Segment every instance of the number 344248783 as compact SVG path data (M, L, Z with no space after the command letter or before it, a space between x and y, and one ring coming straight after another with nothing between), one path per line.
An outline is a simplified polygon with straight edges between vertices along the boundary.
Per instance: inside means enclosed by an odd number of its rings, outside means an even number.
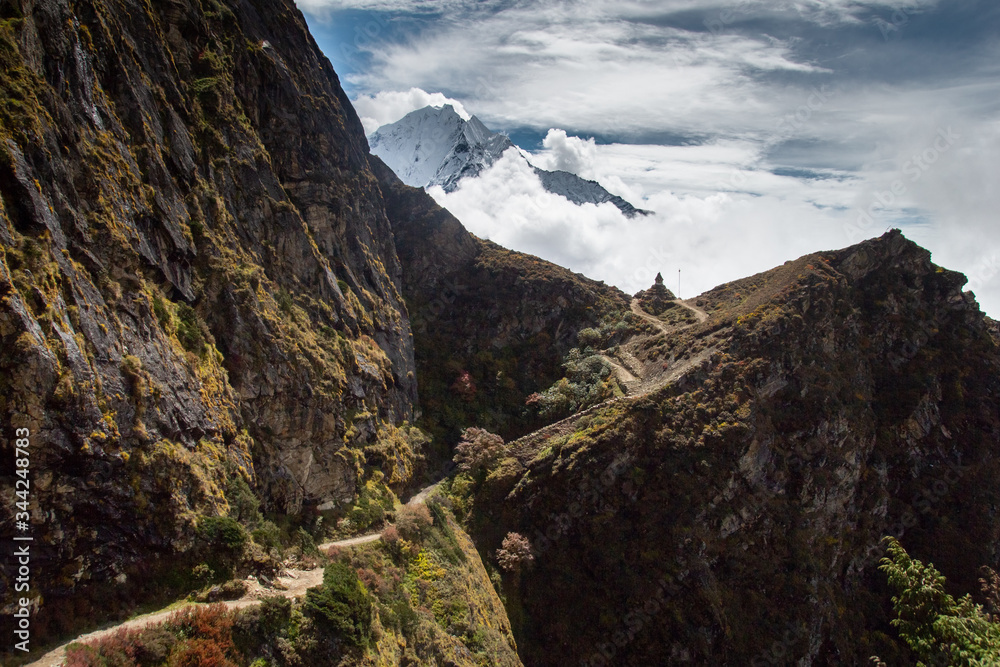
M15 430L15 473L19 479L16 480L16 495L18 499L16 505L18 511L15 518L16 521L27 521L29 517L28 511L30 490L29 472L30 468L30 430L25 428L20 428Z

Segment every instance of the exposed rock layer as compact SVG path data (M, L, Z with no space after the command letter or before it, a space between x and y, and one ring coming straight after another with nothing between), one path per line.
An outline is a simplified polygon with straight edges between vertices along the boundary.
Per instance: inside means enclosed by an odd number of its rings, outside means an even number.
M227 512L220 484L226 474L242 474L254 483L270 510L295 513L309 506L344 503L354 497L362 446L376 438L379 426L411 416L416 386L409 322L400 292L401 271L359 120L291 0L280 2L175 0L159 3L43 0L3 2L0 49L4 70L0 108L0 339L0 435L6 460L13 460L13 427L31 429L33 588L46 594L45 609L58 616L58 600L89 582L145 583L146 575L190 547L195 516ZM13 477L5 477L3 530L13 531Z

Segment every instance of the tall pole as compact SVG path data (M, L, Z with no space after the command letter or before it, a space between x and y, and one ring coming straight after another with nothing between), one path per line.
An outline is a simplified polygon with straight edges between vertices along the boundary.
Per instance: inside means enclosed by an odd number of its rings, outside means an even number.
M682 270L678 269L678 287L677 298L680 299L681 297L681 271Z

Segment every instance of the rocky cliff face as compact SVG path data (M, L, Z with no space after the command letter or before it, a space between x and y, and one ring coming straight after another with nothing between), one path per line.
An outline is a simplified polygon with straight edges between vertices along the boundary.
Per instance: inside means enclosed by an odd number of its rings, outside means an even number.
M453 439L459 428L472 425L490 428L506 436L519 435L535 425L525 414L525 397L544 388L563 375L560 366L568 349L576 344L578 331L627 312L629 299L622 291L531 256L511 251L471 235L449 212L436 205L423 191L405 185L374 155L371 162L384 194L403 271L403 293L409 308L415 343L421 405L432 429L445 440Z
M56 0L4 1L0 21L0 198L0 442L5 460L13 461L14 427L31 429L31 533L35 536L32 590L45 592L47 619L86 615L85 605L60 615L59 599L78 598L86 584L116 581L123 596L191 544L196 515L226 513L225 476L244 475L274 512L333 507L352 499L365 460L360 449L411 415L416 386L409 323L400 291L401 271L360 123L292 2L174 0L154 4ZM3 531L13 532L13 476L3 477ZM404 481L414 452L385 453L401 462Z
M0 455L14 461L15 427L30 431L28 529L18 528L13 469L3 470L1 530L31 535L35 639L145 596L189 569L199 517L231 513L224 490L242 476L272 513L314 516L352 501L361 478L378 467L397 488L410 482L421 454L398 426L413 415L419 376L423 410L444 445L462 426L481 425L514 437L536 426L523 412L525 397L559 379L562 358L586 327L613 328L630 306L616 289L476 238L420 191L404 186L368 152L360 124L291 0L174 0L151 4L80 0L7 0L0 13ZM846 250L813 255L701 296L708 320L666 317L645 327L630 371L665 383L654 392L620 399L517 441L491 473L449 485L483 552L492 556L509 530L533 541L535 562L505 577L508 610L526 664L861 664L875 652L892 663L908 660L888 624L888 594L876 569L881 535L896 534L913 556L933 562L964 591L972 590L979 565L997 565L1000 548L1000 359L997 324L981 316L960 275L933 266L927 253L895 233ZM470 665L502 652L505 664L519 664L498 600L460 531L432 563L411 552L413 575L377 588L388 569L361 573L389 600L402 586L438 639L410 652L388 633L377 651L392 664L409 664L415 655ZM10 570L2 570L0 592L9 600ZM482 654L459 655L458 637ZM439 592L464 602L448 607Z
M535 551L534 565L506 578L507 603L526 665L768 664L862 664L875 653L893 665L910 662L888 622L889 594L877 568L882 535L896 535L918 557L934 562L963 593L975 590L978 567L998 565L1000 546L1000 350L971 294L960 292L965 277L932 265L927 253L895 232L843 251L811 255L764 274L714 289L698 300L711 318L648 345L646 363L680 369L679 378L652 394L614 402L565 426L521 439L485 480L458 479L452 491L469 502L470 522L483 554L492 554L509 530L528 536Z

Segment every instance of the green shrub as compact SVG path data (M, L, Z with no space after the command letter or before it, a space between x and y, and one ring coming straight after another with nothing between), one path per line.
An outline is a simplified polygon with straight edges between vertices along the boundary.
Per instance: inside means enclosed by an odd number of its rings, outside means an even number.
M967 595L956 601L945 589L945 579L933 566L911 558L897 540L887 537L887 557L883 558L879 569L886 573L890 586L898 592L892 599L897 618L891 622L899 631L901 637L920 658L933 665L1000 667L1000 624L995 622Z
M591 328L584 328L578 332L578 342L581 348L598 346L601 341L602 337L601 333L597 329Z
M611 374L611 368L603 358L589 349L582 352L578 349L571 349L564 362L565 376L540 394L533 394L526 404L535 408L540 416L550 419L558 419L610 398L613 394L612 383L608 381Z
M280 537L281 535L279 527L272 521L268 520L264 520L260 525L251 532L251 536L254 542L267 549L280 548L281 542Z
M287 315L292 315L294 304L294 300L291 294L285 288L280 288L276 295L276 300L280 309Z
M292 606L291 601L287 598L275 596L264 599L259 608L259 620L260 628L267 633L274 634L286 627L291 616Z
M173 317L171 310L161 295L157 294L153 300L153 311L162 328L168 332L172 329Z
M488 472L502 457L504 453L504 440L499 436L481 428L471 427L463 430L462 439L456 446L454 460L460 471L476 474L484 470Z
M198 526L198 533L201 538L208 542L211 546L224 549L234 553L241 551L248 541L249 537L245 529L232 517L227 516L223 517L203 517Z
M200 356L204 350L206 342L202 327L196 312L188 304L181 302L177 308L177 337L185 349Z
M242 476L236 472L228 479L225 494L226 499L230 507L230 516L249 529L256 527L262 522L263 518L259 510L260 504L259 500Z
M202 586L206 585L212 581L215 577L215 572L207 563L201 563L192 568L192 579L198 584Z
M345 563L337 562L329 565L325 568L322 586L312 588L307 591L304 607L320 629L336 634L347 643L360 648L366 648L370 644L372 619L372 602L354 569Z
M274 645L277 638L286 638L298 628L293 629L293 604L290 599L279 596L263 598L260 605L242 609L236 613L233 626L233 637L236 648L248 657L265 652ZM301 618L301 613L295 610L294 614ZM251 665L259 664L255 660Z
M384 522L387 512L393 508L395 500L391 490L384 484L382 474L376 471L376 477L362 485L358 498L348 515L350 521L353 528L359 530L364 530L372 526L380 525Z
M400 534L408 540L420 540L426 535L432 524L433 520L430 512L426 505L422 504L408 505L399 508L396 513L396 526Z
M319 554L319 550L312 535L301 526L296 533L296 542L300 549L303 555L318 556Z

